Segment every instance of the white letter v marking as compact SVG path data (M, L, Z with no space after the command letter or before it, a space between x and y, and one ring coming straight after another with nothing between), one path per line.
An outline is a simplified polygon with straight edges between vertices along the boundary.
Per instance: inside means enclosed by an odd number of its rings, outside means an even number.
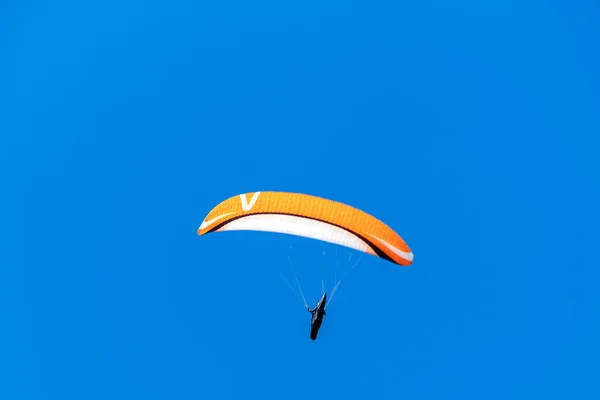
M257 200L260 193L261 192L255 192L250 200L250 203L247 202L246 194L242 194L240 195L241 201L241 203L243 211L249 211L253 208L256 203Z

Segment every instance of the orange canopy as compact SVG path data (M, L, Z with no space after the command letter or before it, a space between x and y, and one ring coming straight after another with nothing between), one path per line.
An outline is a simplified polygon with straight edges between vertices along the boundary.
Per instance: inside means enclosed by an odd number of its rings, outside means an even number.
M383 222L360 210L339 202L304 194L280 192L254 192L235 196L225 200L212 209L198 229L198 235L219 231L243 230L275 232L300 236L337 244L377 256L403 266L409 266L413 260L413 254L402 238Z

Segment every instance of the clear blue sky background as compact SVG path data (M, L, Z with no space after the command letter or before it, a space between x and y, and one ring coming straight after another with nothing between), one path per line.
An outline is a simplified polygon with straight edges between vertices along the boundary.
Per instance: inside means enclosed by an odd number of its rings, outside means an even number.
M0 209L0 398L5 399L517 399L600 399L600 312L598 243L600 239L600 96L599 7L596 1L302 1L97 1L7 1L0 4L0 155L2 186ZM320 296L320 266L323 262L329 291L334 282L336 246L278 234L226 233L198 237L195 230L212 207L228 196L255 190L297 191L339 200L376 215L402 235L415 253L414 266L403 268L366 256L347 278L333 300L317 341L308 339L310 316L282 278L294 279L286 260L290 257L310 304ZM339 272L349 270L358 253L339 248Z

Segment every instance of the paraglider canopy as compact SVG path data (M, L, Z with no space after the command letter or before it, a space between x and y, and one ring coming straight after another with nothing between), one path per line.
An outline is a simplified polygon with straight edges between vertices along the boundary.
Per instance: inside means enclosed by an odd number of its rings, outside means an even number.
M382 221L354 207L338 202L306 194L279 192L252 192L234 196L223 201L210 211L198 229L198 234L203 235L213 232L240 230L275 232L300 236L337 244L376 256L402 266L409 266L413 261L413 253L401 237Z

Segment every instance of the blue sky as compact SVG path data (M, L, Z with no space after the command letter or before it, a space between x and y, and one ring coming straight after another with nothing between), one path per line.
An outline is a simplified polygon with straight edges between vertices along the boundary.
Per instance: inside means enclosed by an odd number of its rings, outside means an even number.
M600 54L597 50L599 7L593 1L417 2L315 1L301 2L106 1L100 2L3 2L0 6L0 112L2 187L0 209L0 399L331 399L506 399L557 398L598 399L600 307L597 243L599 239ZM288 256L312 306L320 296L320 264L331 289L335 273L349 270L358 253L328 244L284 235L236 232L197 237L196 228L214 205L231 195L256 190L296 191L343 201L375 215L399 232L415 252L415 263L406 269L366 256L344 281L329 308L317 342L308 339L310 314L280 276L294 279Z

